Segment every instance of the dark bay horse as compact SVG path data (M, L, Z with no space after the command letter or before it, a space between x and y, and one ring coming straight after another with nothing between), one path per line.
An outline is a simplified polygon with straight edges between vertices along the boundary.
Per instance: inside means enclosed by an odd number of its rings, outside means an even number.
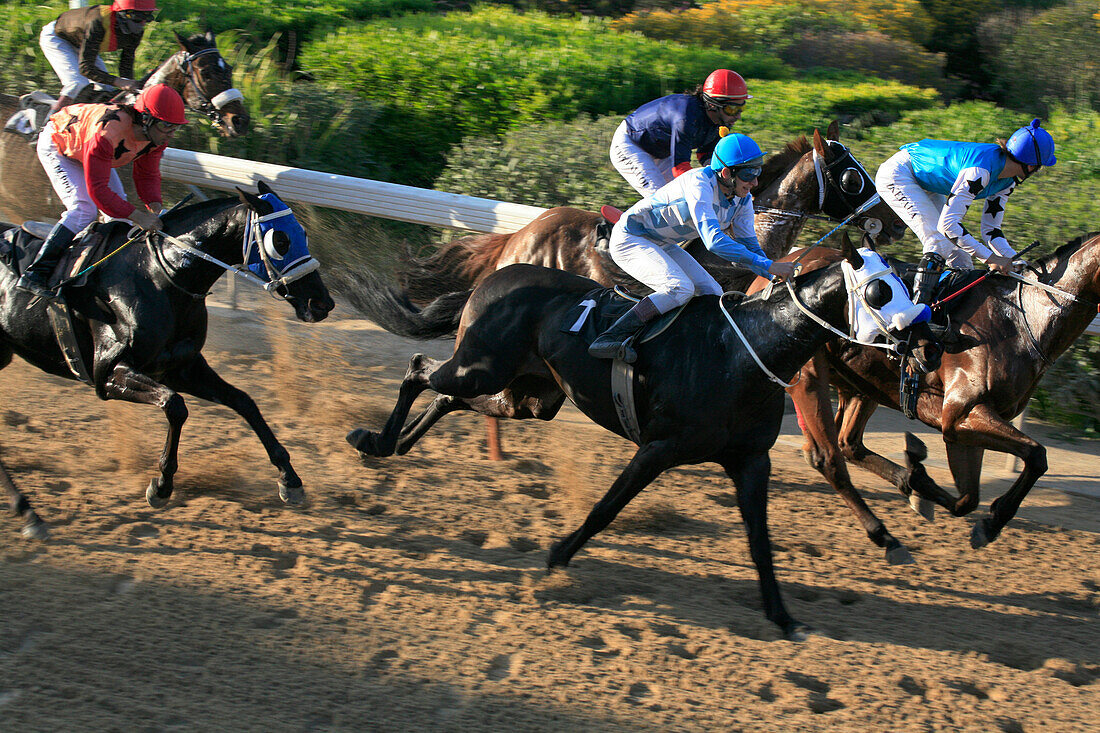
M210 119L223 136L235 137L248 132L250 118L239 92L233 87L232 70L219 53L213 33L186 38L176 35L181 50L170 57L147 78L145 86L164 82L182 95L189 110ZM21 134L0 130L0 217L17 224L29 220L56 220L64 207L56 195L38 159L35 147ZM0 122L5 121L18 110L19 98L0 94ZM135 195L126 174L122 178L132 200ZM89 101L83 96L92 93L92 85L87 85L78 101Z
M183 208L164 217L165 232L177 240L173 243L158 235L131 244L90 273L88 284L66 293L74 312L73 329L97 397L160 406L170 426L157 474L145 492L150 505L162 508L171 497L181 431L188 412L180 391L228 407L240 414L256 432L278 472L280 497L289 504L304 501L302 483L291 464L287 450L277 440L250 396L221 379L200 354L206 338L208 317L204 298L224 269L199 255L213 257L231 266L249 260L251 270L268 283L268 289L292 305L298 318L307 323L324 320L334 304L305 247L305 236L289 209L261 182L261 197L241 191L239 197L221 198ZM55 335L46 302L14 288L16 273L0 264L0 367L8 365L15 354L42 370L61 377L75 378ZM0 480L10 497L14 512L24 518L24 535L45 539L47 528L0 464ZM126 226L116 223L107 236L106 251L113 251L127 240ZM277 219L279 231L261 241L245 237L270 225ZM289 252L294 252L294 264L278 265Z
M869 450L862 441L867 422L879 404L899 411L899 363L873 350L839 342L831 343L802 368L801 381L789 390L804 419L805 455L851 507L870 536L880 547L889 534L856 491L847 472L846 460L887 479L909 497L914 493L943 506L954 516L966 515L979 506L981 466L986 449L1011 454L1021 458L1025 467L1005 494L993 501L988 515L978 520L971 533L971 546L976 550L994 540L1013 517L1033 484L1047 471L1046 449L1009 422L1021 413L1046 370L1085 330L1096 315L1100 294L1100 234L1088 234L1067 243L1056 252L1033 263L1039 283L1054 286L1072 296L1067 297L994 273L952 302L951 318L960 336L961 345L948 348L938 369L922 376L916 418L942 433L950 468L959 496L953 496L934 483L921 464L927 451L916 437L910 437L905 467ZM836 260L836 254L821 248L802 260L808 269ZM835 386L839 400L835 416L829 398L829 385Z
M483 234L459 238L440 246L430 257L413 258L401 278L411 300L426 303L446 293L468 290L499 268L515 263L530 263L563 270L595 280L606 287L621 283L637 290L645 288L617 268L604 247L597 245L610 231L606 220L598 214L566 206L547 210L519 231L508 234ZM838 142L839 124L831 122L824 137L815 129L811 143L803 135L767 159L752 195L757 208L756 229L762 249L772 260L787 254L809 218L825 218L837 223L849 217L876 194L873 180L845 146ZM901 238L907 228L889 206L880 201L858 215L853 221L879 245ZM755 275L712 254L697 240L687 248L727 290L745 290Z
M769 450L778 438L784 407L782 386L826 340L836 336L813 319L819 318L838 329L847 330L848 287L840 263L804 276L768 297L754 297L728 309L717 296L696 297L686 305L677 323L640 347L633 378L639 425L638 452L580 528L552 546L547 566L564 567L584 544L609 524L628 502L665 470L684 464L717 462L733 480L768 616L790 640L803 639L807 629L786 612L774 573L767 521L767 487L770 469ZM354 429L346 439L362 453L379 457L405 452L443 415L460 409L498 417L552 419L568 396L592 421L627 439L610 391L612 361L589 357L584 339L561 331L565 319L598 283L569 273L518 263L495 272L474 289L462 311L454 355L445 362L413 355L393 413L380 433ZM416 397L429 388L439 394L420 416L405 424ZM845 236L845 262L858 269L864 265L860 251L852 247ZM425 326L422 337L443 336L452 322L439 317L435 335ZM897 279L885 266L880 280ZM761 358L771 373L767 375L753 358ZM926 323L921 344L930 343ZM448 306L457 311L463 304L456 299ZM393 307L408 309L407 302L394 301ZM909 305L899 280L901 298Z

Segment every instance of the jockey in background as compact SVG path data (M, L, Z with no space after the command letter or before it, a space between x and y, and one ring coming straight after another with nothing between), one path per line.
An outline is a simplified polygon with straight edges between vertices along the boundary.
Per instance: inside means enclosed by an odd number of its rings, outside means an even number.
M955 269L972 269L974 257L985 262L992 271L1006 273L1012 270L1015 253L1001 229L1006 202L1016 185L1036 173L1041 167L1055 165L1055 145L1051 136L1035 118L1028 126L1019 129L1006 141L987 144L926 139L905 145L879 168L875 180L878 193L916 234L921 243L923 252L914 286L913 302L927 305L931 302L933 290L945 265ZM980 226L981 242L971 235L961 222L974 199L986 199Z
M643 196L652 194L674 178L691 169L691 152L696 149L699 162L706 165L719 138L719 127L732 125L739 120L746 101L750 98L745 81L739 74L723 68L711 73L693 93L672 94L644 104L627 116L614 133L609 156L616 170Z
M152 20L157 9L155 0L114 0L113 5L100 5L71 9L64 12L54 21L44 26L40 34L40 46L62 84L60 95L51 111L56 111L74 102L81 90L93 82L110 87L137 92L139 85L133 78L135 52L142 39L145 27ZM103 51L121 51L118 76L110 74L99 54Z
M162 83L142 90L133 106L116 104L85 104L71 105L52 115L38 138L38 156L66 210L45 241L35 259L18 280L17 287L44 298L52 298L56 294L47 288L48 279L76 233L95 221L99 210L116 219L128 219L145 230L158 230L163 227L157 213L162 210L160 162L164 150L179 126L185 123L184 102L175 90ZM135 188L148 209L138 208L128 202L118 174L114 169L132 162Z
M754 228L753 198L750 192L760 174L764 153L750 137L731 133L718 141L709 166L690 170L628 209L614 226L608 247L615 264L634 278L655 290L637 303L591 344L589 354L599 358L620 358L631 364L637 356L626 342L650 320L688 302L694 295L722 295L722 287L694 258L680 247L680 243L700 237L707 249L729 261L745 265L759 275L789 278L794 274L795 264L770 260L760 248Z

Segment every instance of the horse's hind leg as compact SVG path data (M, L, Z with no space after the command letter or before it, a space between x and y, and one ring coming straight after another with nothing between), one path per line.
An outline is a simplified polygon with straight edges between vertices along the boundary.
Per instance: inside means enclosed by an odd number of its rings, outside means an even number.
M31 539L46 540L49 534L48 528L44 521L37 515L24 495L17 489L1 461L0 464L0 481L9 497L13 513L23 518L24 524L22 531L23 535Z
M405 455L417 441L441 418L445 415L455 411L474 409L465 400L448 395L438 395L426 409L417 417L402 428L395 447L396 455Z
M803 431L809 450L805 451L811 465L820 472L848 506L873 542L884 550L888 564L909 564L914 562L909 550L888 531L883 522L875 515L855 488L838 445L838 436L828 389L830 368L824 360L815 356L814 360L803 367L801 379L788 390L803 419Z
M389 456L393 454L411 408L416 399L429 385L428 380L432 372L439 367L440 362L421 354L415 354L410 360L409 367L400 387L398 399L392 412L381 432L370 431L362 428L357 428L347 433L346 440L361 453L377 457ZM425 431L434 421L424 427Z
M304 503L305 495L301 480L291 464L289 453L273 433L254 401L248 394L222 379L199 354L189 365L173 374L170 383L181 391L229 408L245 419L263 445L271 462L279 472L278 488L280 497L285 503L296 505Z
M104 384L104 398L143 404L154 404L161 407L169 424L169 430L159 463L160 475L152 479L145 494L150 505L157 509L166 505L173 491L173 478L178 466L178 445L183 425L189 413L183 399L178 393L124 364L117 364Z

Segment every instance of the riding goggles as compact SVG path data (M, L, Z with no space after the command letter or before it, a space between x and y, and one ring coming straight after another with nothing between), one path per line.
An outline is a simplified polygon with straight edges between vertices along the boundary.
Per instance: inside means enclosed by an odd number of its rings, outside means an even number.
M162 132L169 134L173 133L183 125L164 121L165 120L154 119L151 125Z
M128 10L117 11L117 16L124 20L135 23L148 23L153 21L155 16L155 11Z
M733 167L732 169L736 177L741 181L748 182L758 178L762 171L762 166L743 166L741 167Z

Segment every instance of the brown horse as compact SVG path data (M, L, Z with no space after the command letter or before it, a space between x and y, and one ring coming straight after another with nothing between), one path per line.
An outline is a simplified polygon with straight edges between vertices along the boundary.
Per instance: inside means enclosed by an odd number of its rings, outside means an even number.
M176 34L181 50L167 59L145 82L146 86L158 83L167 84L179 92L190 110L211 119L222 136L233 137L247 133L250 118L241 98L233 87L232 70L218 52L214 35L209 33L188 38ZM39 219L56 219L63 209L38 159L34 145L17 133L2 131L0 135L0 216L13 223ZM19 98L0 94L0 120L6 120L19 109ZM126 175L122 177L132 199L135 195ZM93 90L90 84L81 95Z
M414 302L429 302L446 293L469 290L495 270L514 263L528 263L568 271L594 280L605 286L627 284L634 288L642 287L614 264L601 242L611 232L608 222L599 214L568 207L551 208L515 233L475 235L452 240L427 257L413 259L402 280L408 295ZM774 260L789 251L809 218L821 218L839 222L848 218L875 195L873 180L838 139L839 127L835 121L830 124L824 137L815 129L812 144L803 135L767 160L752 195L757 208L756 228L763 251ZM854 217L854 222L881 244L901 238L907 227L885 203L879 202ZM744 290L755 276L747 269L730 263L708 252L698 239L687 248L727 290Z
M951 317L963 348L948 348L938 369L922 377L916 411L918 420L942 432L950 468L959 496L952 496L929 477L921 463L927 453L922 442L908 435L907 466L900 465L868 449L863 442L864 429L878 404L899 410L899 363L877 350L838 342L827 344L801 371L801 381L788 390L803 418L806 458L844 498L876 545L890 547L895 540L854 489L844 460L850 461L890 481L908 497L915 493L944 507L957 517L967 514L979 505L982 458L986 449L1012 454L1023 460L1024 468L1007 492L992 503L989 514L974 525L970 545L977 550L995 539L1015 514L1028 491L1047 470L1046 448L1009 423L1022 412L1045 371L1086 329L1096 314L1100 296L1100 234L1090 234L1073 240L1033 265L1038 283L1056 287L1070 298L1005 276L992 275L952 301ZM835 252L817 248L801 260L809 268L820 267L838 258ZM886 553L892 563L911 561L906 550ZM838 407L834 417L829 397L830 384L838 390ZM761 279L751 289L761 289L766 283Z

